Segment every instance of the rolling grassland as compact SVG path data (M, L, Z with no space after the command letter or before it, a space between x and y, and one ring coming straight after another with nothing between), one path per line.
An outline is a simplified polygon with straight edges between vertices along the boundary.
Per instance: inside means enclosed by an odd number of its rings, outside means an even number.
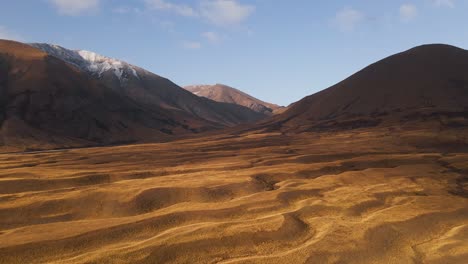
M420 127L407 128L368 128L338 133L305 133L294 135L275 133L246 133L239 135L215 135L166 143L8 154L0 154L0 263L322 263L465 263L468 258L468 156L464 128L437 131Z

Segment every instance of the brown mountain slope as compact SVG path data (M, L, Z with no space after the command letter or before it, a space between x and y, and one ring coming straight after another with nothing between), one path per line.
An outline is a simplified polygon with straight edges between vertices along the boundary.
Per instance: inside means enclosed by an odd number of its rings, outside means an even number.
M271 115L282 111L284 107L262 101L239 90L222 84L217 84L213 85L195 85L183 87L187 90L199 96L205 97L215 101L220 102L235 104L247 107L257 112L267 115Z
M372 126L391 120L400 122L414 120L435 119L453 125L466 125L468 113L468 51L447 45L424 45L389 57L369 66L341 82L327 89L313 95L309 96L294 104L283 114L268 122L269 126L280 127L289 131L296 131L330 129L345 129L366 126Z
M248 109L228 104L222 104L195 96L172 83L166 79L148 74L140 76L140 82L147 86L132 86L131 80L126 91L110 85L108 81L92 77L74 66L31 46L11 41L0 41L0 91L1 95L0 110L0 149L7 150L66 147L139 141L156 141L167 140L174 136L192 133L236 124L243 121L252 121L251 117L258 114ZM210 120L200 117L205 113L209 113ZM162 93L158 100L152 100Z
M169 80L141 68L116 59L109 58L89 51L80 51L70 50L56 45L35 43L31 45L45 51L50 55L60 59L75 66L94 79L98 80L105 85L139 103L151 107L163 108L170 111L183 112L195 117L206 120L216 127L233 126L243 123L254 122L265 117L245 107L223 103L219 103L201 98L186 91Z
M185 124L174 121L178 119L176 115L162 109L149 109L138 106L135 102L116 93L96 81L92 80L75 68L39 50L18 42L1 41L0 46L2 107L1 112L1 124L2 146L14 148L44 148L68 146L78 146L99 143L103 144L145 138L165 137L169 130L175 128L181 132L188 131L190 127L195 128L201 128L207 124L199 120L190 120ZM187 124L187 128L182 127Z

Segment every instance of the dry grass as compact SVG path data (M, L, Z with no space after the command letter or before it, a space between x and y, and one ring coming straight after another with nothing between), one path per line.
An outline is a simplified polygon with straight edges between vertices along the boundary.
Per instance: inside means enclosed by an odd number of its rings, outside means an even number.
M468 194L467 187L468 155L452 142L467 131L444 132L413 129L404 133L381 128L333 134L306 134L291 136L272 134L257 134L185 140L171 143L82 149L24 154L0 154L0 263L342 263L465 263L468 258Z

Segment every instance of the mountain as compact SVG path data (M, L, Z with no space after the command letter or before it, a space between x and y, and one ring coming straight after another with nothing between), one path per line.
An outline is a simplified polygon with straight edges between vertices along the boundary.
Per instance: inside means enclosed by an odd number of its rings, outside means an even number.
M82 50L70 50L57 45L41 43L31 43L30 45L42 50L50 55L63 60L75 66L81 70L87 72L97 78L102 78L107 73L112 73L123 85L129 80L129 76L132 75L138 79L137 68L139 71L143 70L122 61L97 54L93 52Z
M255 122L265 117L247 108L225 103L218 103L198 97L186 91L169 80L141 68L122 61L97 54L93 52L81 50L70 50L56 45L33 43L31 45L44 51L50 55L60 59L75 66L95 79L96 79L115 90L136 101L152 107L160 107L174 111L182 111L194 116L211 122L218 126L234 126L242 123Z
M443 125L458 126L468 125L468 51L448 45L435 44L420 46L386 58L367 67L339 83L327 89L307 97L292 105L286 112L263 124L262 127L279 128L286 131L305 131L349 129L387 124L391 122L406 123L432 120Z
M258 120L261 115L247 108L229 104L223 104L195 96L166 79L129 64L87 52L74 52L55 46L49 45L57 54L51 51L46 52L33 46L11 41L0 40L0 150L43 149L147 141L164 141L180 135L189 134Z
M270 116L274 114L278 113L284 110L284 107L262 101L239 90L222 84L217 84L213 85L195 85L183 87L187 90L199 96L208 98L215 101L219 102L235 104L250 108L251 110Z

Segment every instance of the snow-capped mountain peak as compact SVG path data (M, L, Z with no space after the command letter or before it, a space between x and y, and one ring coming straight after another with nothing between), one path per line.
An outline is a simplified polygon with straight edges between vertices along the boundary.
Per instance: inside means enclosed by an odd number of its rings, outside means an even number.
M104 56L90 51L80 50L70 50L57 45L37 43L32 43L31 46L38 48L51 55L72 64L80 69L89 73L96 77L100 78L105 73L111 70L121 83L126 81L131 74L138 79L139 77L134 66L122 61Z

